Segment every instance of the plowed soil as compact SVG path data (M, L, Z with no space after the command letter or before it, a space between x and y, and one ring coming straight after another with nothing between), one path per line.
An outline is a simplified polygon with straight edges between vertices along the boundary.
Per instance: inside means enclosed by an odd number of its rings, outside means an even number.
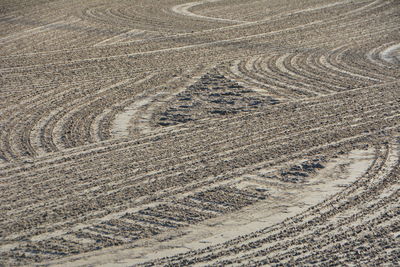
M400 265L400 0L198 0L194 1L170 0L62 0L18 1L0 0L0 266L50 266L331 266L393 266Z

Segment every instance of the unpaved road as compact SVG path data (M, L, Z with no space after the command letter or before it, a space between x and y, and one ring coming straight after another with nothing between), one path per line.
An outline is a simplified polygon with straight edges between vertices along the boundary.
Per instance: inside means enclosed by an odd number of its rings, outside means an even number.
M400 204L399 200L400 178L400 2L395 0L325 1L263 0L207 0L203 1L157 0L80 1L52 0L16 2L0 0L0 265L90 266L94 265L117 266L207 266L392 265L400 264Z

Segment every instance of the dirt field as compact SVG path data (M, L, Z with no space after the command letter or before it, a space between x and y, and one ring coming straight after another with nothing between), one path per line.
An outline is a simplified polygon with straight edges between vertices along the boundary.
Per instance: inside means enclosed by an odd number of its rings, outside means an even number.
M56 0L0 1L0 265L93 266L261 266L331 266L396 266L400 262L400 0L142 0Z

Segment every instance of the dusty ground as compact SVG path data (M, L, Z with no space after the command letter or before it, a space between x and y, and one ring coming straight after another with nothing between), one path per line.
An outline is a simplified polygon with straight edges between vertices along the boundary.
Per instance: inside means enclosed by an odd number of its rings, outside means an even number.
M0 265L127 266L169 266L350 265L400 265L400 161L400 2L396 0L301 0L201 0L197 1L165 0L70 1L62 0L18 1L0 0Z

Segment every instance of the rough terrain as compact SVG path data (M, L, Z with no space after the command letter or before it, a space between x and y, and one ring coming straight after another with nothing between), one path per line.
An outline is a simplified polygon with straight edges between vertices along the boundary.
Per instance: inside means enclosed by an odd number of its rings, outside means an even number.
M396 0L204 0L194 1L172 0L72 0L0 1L0 265L90 266L95 265L120 266L255 266L350 265L375 266L400 264L400 2Z

